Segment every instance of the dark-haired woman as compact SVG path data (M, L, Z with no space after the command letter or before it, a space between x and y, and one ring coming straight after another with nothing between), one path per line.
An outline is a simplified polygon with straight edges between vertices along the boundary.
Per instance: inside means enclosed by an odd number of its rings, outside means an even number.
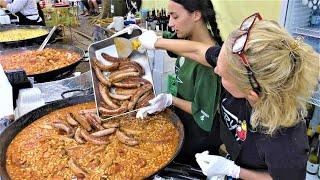
M153 47L169 49L177 53L194 59L201 64L214 67L214 72L221 77L221 81L225 91L221 94L220 109L221 115L219 128L222 142L225 146L231 160L220 156L211 155L206 151L196 154L196 159L204 174L210 179L216 176L226 175L233 178L250 179L302 180L306 179L306 169L309 149L304 118L307 114L307 103L302 99L308 99L315 92L319 77L319 55L299 38L293 38L286 30L273 20L263 20L259 13L255 13L244 20L240 27L231 33L222 47L217 61L214 65L210 54L215 54L215 48L198 42L181 40L158 39L155 33L151 31L145 32L138 38L144 48L149 49ZM159 106L165 107L161 104L154 104L152 99L148 112L156 112Z
M176 113L182 121L185 129L185 139L183 147L179 155L175 160L182 163L192 164L197 165L193 154L208 149L213 154L217 154L220 144L219 133L215 129L215 124L219 116L217 112L221 86L220 79L213 72L211 68L202 65L190 59L183 57L177 57L176 66L176 81L177 93L172 95L170 94L160 94L155 100L168 106L173 105ZM168 6L170 16L169 25L175 31L177 38L200 42L212 46L221 46L222 42L216 22L215 13L211 0L200 1L198 0L170 0ZM187 159L192 159L192 162L186 162ZM144 114L141 110L142 114L137 115L141 117ZM144 112L148 112L146 108Z

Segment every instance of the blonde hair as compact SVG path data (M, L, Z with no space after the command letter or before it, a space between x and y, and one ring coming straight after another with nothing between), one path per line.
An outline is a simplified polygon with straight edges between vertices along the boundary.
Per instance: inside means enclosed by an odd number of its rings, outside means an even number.
M308 45L290 36L286 30L273 21L262 20L255 23L250 31L249 38L245 48L245 55L256 78L261 87L261 91L258 101L253 108L251 119L251 124L253 128L259 128L262 133L273 135L279 129L285 127L291 127L302 121L307 113L307 104L304 100L310 98L316 87L319 78L320 56ZM234 41L243 32L239 29L231 33L226 43L227 62L230 67L230 73L236 78L234 82L239 89L245 93L252 89L248 78L247 71L239 56L231 52Z

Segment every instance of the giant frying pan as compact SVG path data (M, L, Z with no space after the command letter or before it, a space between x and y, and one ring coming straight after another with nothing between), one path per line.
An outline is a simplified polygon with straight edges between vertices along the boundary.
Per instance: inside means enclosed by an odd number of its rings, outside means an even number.
M34 44L41 44L44 39L45 39L51 28L43 26L22 25L3 25L1 26L0 27L0 32L2 31L6 31L16 29L43 29L48 31L48 33L37 37L27 39L16 41L8 41L0 42L0 50L5 49L16 47L30 46ZM4 48L1 48L2 47Z
M46 82L54 80L62 79L66 74L70 74L75 70L76 66L80 63L84 56L84 51L81 49L77 47L68 45L59 44L55 44L53 45L47 45L46 48L48 48L61 49L75 52L79 54L80 54L80 58L78 60L71 64L65 66L61 68L46 72L37 74L28 74L29 77L34 77L34 80L38 83L42 82ZM10 50L0 51L0 56L9 54L14 53L18 53L29 50L35 50L39 48L38 46L31 46L29 47L24 47L12 49Z
M10 179L7 172L6 167L6 155L7 149L9 145L14 138L19 132L32 123L43 116L48 114L56 110L70 106L82 103L94 101L94 95L88 95L90 96L72 97L67 99L55 101L50 104L43 106L28 113L21 117L15 121L0 134L0 176L4 179ZM178 117L170 110L166 110L166 112L170 116L173 123L178 130L179 134L179 144L177 149L174 155L171 159L165 166L161 167L161 170L170 163L180 151L182 147L184 138L184 130L183 125ZM150 176L151 177L154 175Z

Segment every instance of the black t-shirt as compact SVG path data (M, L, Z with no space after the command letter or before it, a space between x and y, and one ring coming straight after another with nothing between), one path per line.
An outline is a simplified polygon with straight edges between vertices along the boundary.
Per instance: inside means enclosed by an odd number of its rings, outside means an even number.
M240 99L234 98L229 92L224 92L221 99L221 105L220 109L222 118L220 120L220 133L222 141L226 146L228 152L237 165L241 167L256 170L267 171L271 175L273 179L305 179L307 156L309 150L306 133L306 127L304 121L291 128L284 128L273 136L266 135L254 130L250 127L250 120L251 108L249 103L244 99ZM244 123L246 123L246 128L244 124Z
M215 45L217 46L213 46L209 48L206 52L205 57L208 63L214 68L216 67L217 62L217 58L220 52L221 48L219 45Z

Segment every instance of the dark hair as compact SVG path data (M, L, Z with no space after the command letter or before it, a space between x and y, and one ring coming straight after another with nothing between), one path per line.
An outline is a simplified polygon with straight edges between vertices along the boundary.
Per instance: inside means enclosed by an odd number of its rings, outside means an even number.
M223 42L221 37L220 35L220 31L217 24L216 19L216 13L215 11L212 3L211 0L171 0L177 3L182 5L187 11L192 12L197 11L197 10L201 12L204 22L210 24L214 40L221 46L222 46Z

